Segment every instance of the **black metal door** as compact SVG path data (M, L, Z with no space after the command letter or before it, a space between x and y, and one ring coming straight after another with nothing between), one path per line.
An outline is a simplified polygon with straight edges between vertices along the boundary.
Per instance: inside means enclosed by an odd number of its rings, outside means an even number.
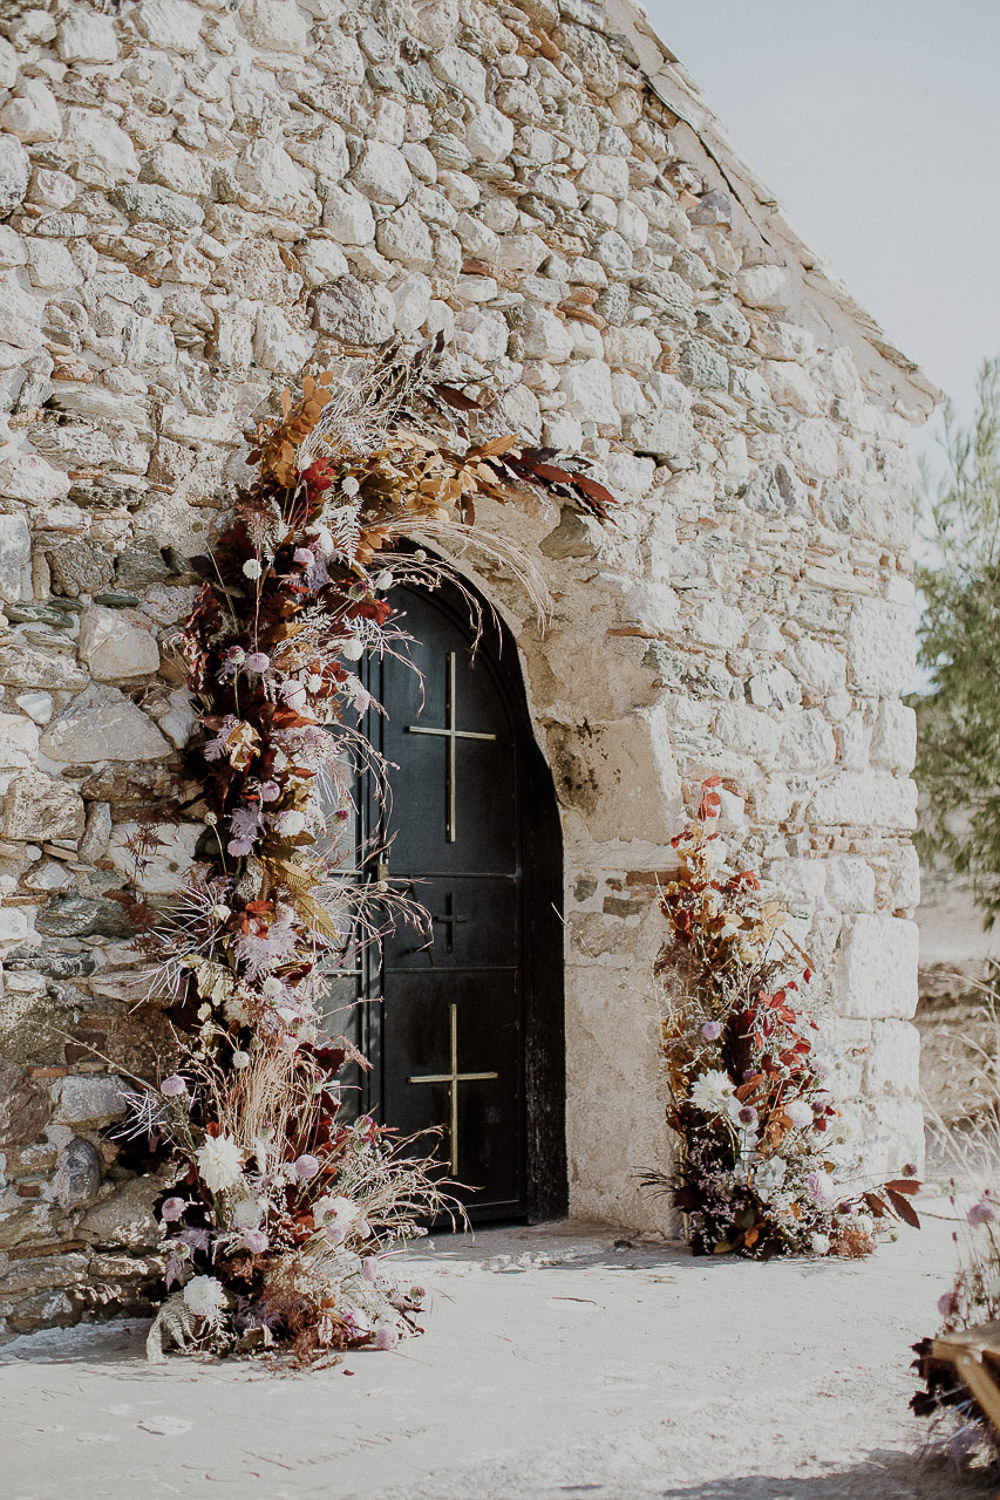
M429 1139L452 1177L470 1190L463 1195L473 1219L533 1217L563 1210L565 1197L564 1129L559 834L551 779L533 741L513 642L488 624L474 654L467 605L452 588L435 593L399 588L391 598L413 640L409 664L386 656L369 684L385 712L372 718L369 730L390 765L391 810L383 819L389 880L428 908L434 926L431 939L403 925L385 941L380 972L359 976L379 1002L363 1007L361 1043L373 1065L361 1084L362 1103L404 1136L436 1126L439 1134ZM378 814L369 797L368 816L373 828Z

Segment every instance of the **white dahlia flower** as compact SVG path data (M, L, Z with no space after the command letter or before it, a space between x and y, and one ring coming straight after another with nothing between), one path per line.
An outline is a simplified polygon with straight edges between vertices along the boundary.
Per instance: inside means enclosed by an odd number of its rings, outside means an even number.
M795 1127L805 1127L813 1123L813 1111L808 1102L803 1099L796 1099L784 1105L784 1112Z
M719 1115L726 1111L734 1092L733 1084L727 1073L718 1069L710 1069L698 1077L691 1089L690 1102L698 1109L709 1115Z
M206 1275L195 1276L183 1289L183 1298L190 1311L197 1316L216 1320L219 1310L226 1304L226 1293L221 1283L214 1277Z
M213 1193L226 1190L232 1187L241 1179L243 1154L237 1143L230 1136L221 1135L217 1137L208 1137L196 1153L196 1161L200 1177L208 1189Z

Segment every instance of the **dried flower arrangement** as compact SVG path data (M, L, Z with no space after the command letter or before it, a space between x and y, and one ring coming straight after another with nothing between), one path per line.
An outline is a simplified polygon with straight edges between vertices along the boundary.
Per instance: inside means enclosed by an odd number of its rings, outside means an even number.
M982 1182L984 1172L995 1174L1000 1155L1000 988L995 967L985 983L972 982L971 989L978 994L977 1039L956 1037L965 1057L963 1098L973 1101L972 1113L958 1123L947 1122L928 1104L929 1130L934 1156L951 1175L949 1203L957 1226L951 1235L958 1251L958 1265L953 1281L936 1302L940 1321L937 1338L945 1341L968 1330L982 1329L991 1348L995 1348L996 1325L1000 1322L1000 1191L995 1187L973 1190L972 1184ZM917 1357L912 1366L922 1383L909 1405L916 1415L929 1419L930 1450L948 1458L955 1469L986 1465L1000 1468L1000 1429L997 1425L996 1407L988 1414L977 1401L952 1362L935 1355L932 1338L924 1338L912 1346ZM984 1379L996 1385L995 1356L982 1365Z
M879 1188L851 1194L837 1183L838 1166L829 1143L839 1114L825 1084L826 1069L816 1056L817 1023L802 1007L802 996L813 975L807 959L785 928L786 915L779 901L765 899L758 876L751 871L728 872L718 828L721 777L705 780L696 818L671 841L681 860L681 874L662 889L660 907L674 932L657 959L656 974L677 993L662 1023L662 1051L671 1101L667 1120L680 1139L679 1164L670 1177L654 1171L644 1177L646 1187L667 1192L685 1217L694 1254L732 1254L763 1259L779 1254L864 1256L874 1248L876 1221L897 1218L919 1227L910 1198L919 1188L914 1171Z
M473 399L435 376L435 349L424 347L305 379L299 401L283 393L281 417L258 424L248 460L257 470L210 555L192 561L204 582L179 640L199 726L186 751L187 770L200 795L184 811L204 824L197 865L166 909L129 899L152 984L177 1028L183 1059L171 1076L136 1091L126 1132L170 1150L177 1172L158 1209L169 1247L168 1284L182 1284L161 1327L186 1347L219 1354L275 1348L308 1362L362 1344L388 1348L415 1326L419 1291L398 1291L385 1271L385 1257L394 1245L420 1232L419 1222L455 1206L438 1177L369 1118L345 1119L338 1076L346 1060L366 1064L344 1040L325 1036L323 1008L330 975L352 941L375 940L399 919L420 919L420 911L378 880L356 879L349 818L358 763L378 774L377 757L358 726L372 703L357 671L365 655L400 649L389 592L400 581L434 587L448 570L420 550L396 550L414 532L479 545L531 584L530 567L504 539L477 532L473 508L476 496L519 501L533 493L558 497L604 519L614 498L578 464L572 470L502 430L488 398ZM139 876L157 840L146 828L133 848Z

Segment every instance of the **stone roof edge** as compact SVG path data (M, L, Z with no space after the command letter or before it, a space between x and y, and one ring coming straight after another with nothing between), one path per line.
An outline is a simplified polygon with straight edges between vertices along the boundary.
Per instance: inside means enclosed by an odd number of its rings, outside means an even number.
M824 300L853 325L870 351L871 363L879 365L897 395L909 399L908 419L917 425L925 421L944 396L915 363L888 341L878 323L852 296L844 284L794 229L774 196L736 149L682 64L667 47L636 0L604 0L607 33L624 41L635 56L636 64L662 103L692 130L728 188L765 243L798 266L807 289Z

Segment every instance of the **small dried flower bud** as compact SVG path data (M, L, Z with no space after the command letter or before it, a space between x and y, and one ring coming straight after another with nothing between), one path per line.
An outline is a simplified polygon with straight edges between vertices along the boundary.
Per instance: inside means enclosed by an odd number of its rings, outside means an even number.
M391 571L387 569L379 573L375 580L375 588L382 590L386 590L392 586L393 580L393 575Z
M305 815L297 809L288 809L278 814L276 820L276 827L279 833L286 837L294 837L303 832L306 822Z
M216 827L218 820L216 814L210 811L205 814L204 820L207 826L212 827Z
M427 552L421 548L415 551L414 556L415 562L422 563L427 560Z
M232 1055L231 1062L234 1069L243 1070L249 1066L251 1061L250 1054L242 1050L236 1050Z
M306 1181L315 1177L320 1169L320 1162L317 1157L309 1153L305 1153L297 1158L294 1164L295 1173L299 1180Z
M263 982L261 989L261 993L267 998L272 999L284 994L284 987L279 979L270 977Z
M257 580L261 577L263 569L260 560L256 558L251 558L244 563L242 571L247 578L251 580Z
M210 915L213 920L221 924L228 920L231 914L231 909L223 903L216 903L210 910Z
M347 476L342 481L340 486L343 493L351 498L358 493L360 488L358 480L352 476Z

